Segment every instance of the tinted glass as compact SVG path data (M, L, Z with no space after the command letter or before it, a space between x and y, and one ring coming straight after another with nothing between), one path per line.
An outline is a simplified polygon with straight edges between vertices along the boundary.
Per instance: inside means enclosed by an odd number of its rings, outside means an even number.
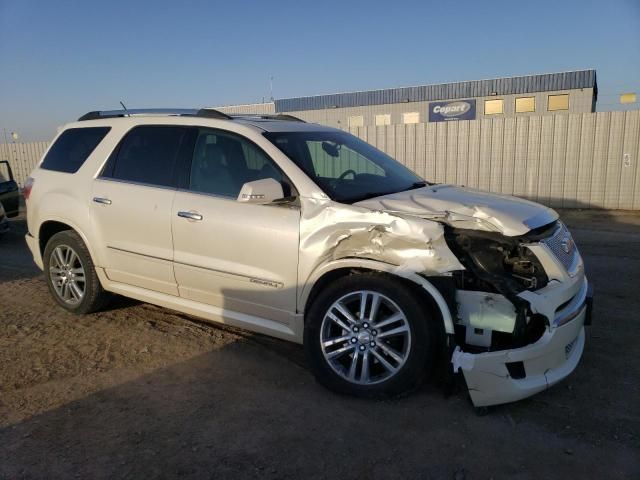
M89 156L110 130L110 127L89 127L85 128L74 128L64 131L55 142L46 155L40 168L68 173L75 173L83 164Z
M0 162L0 183L8 182L9 178L7 164L3 163L5 162Z
M185 127L163 126L136 127L129 132L123 140L118 148L112 172L109 176L120 180L162 186L176 186L176 163L182 141L189 129Z
M320 131L321 132L270 132L263 134L292 160L333 199L341 202L350 203L365 199L425 186L426 182L401 164L367 143L348 133Z
M353 149L346 145L342 145L336 152L331 151L327 152L323 146L323 141L310 139L305 142L310 154L313 166L313 170L316 177L331 179L336 179L343 178L352 179L361 174L367 174L385 177L385 171L375 163Z
M291 194L287 192L288 183L280 170L266 154L252 143L242 137L224 132L201 128L194 149L189 185L189 190L233 198L237 197L243 185L248 182L268 178L272 178L283 184L283 188L286 197Z

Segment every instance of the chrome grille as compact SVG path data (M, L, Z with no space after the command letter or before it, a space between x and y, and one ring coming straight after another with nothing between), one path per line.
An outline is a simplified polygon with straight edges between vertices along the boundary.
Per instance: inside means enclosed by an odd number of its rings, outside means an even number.
M556 258L560 261L567 271L570 271L577 253L577 249L570 233L566 227L562 222L558 222L558 226L553 235L541 241L544 244L549 248Z

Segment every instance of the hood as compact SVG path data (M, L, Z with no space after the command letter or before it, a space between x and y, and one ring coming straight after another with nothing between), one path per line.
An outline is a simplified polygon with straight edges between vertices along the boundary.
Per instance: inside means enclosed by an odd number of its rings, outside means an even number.
M408 214L424 218L439 219L455 227L499 232L506 236L517 236L525 234L530 230L550 223L558 219L558 215L554 210L533 202L515 197L490 193L474 189L445 184L440 184L368 199L354 204L368 209Z

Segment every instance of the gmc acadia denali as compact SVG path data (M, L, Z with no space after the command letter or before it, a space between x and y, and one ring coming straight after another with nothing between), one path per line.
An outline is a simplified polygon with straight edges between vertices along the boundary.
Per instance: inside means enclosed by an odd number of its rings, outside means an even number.
M313 373L322 384L336 391L362 396L392 395L414 388L434 369L462 372L475 407L515 401L546 389L575 370L584 348L591 296L582 260L570 233L553 210L526 200L426 181L371 145L343 131L305 122L287 115L227 115L212 109L196 110L132 110L89 113L62 129L24 187L29 222L26 240L57 304L80 315L102 308L112 292L210 320L303 344Z

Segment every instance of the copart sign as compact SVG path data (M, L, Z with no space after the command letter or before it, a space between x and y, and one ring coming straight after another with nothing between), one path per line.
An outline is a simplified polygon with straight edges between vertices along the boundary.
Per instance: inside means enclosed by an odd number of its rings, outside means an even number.
M432 102L429 106L429 122L453 121L462 120L474 120L476 117L476 99L468 99L466 100L462 100L443 102Z

